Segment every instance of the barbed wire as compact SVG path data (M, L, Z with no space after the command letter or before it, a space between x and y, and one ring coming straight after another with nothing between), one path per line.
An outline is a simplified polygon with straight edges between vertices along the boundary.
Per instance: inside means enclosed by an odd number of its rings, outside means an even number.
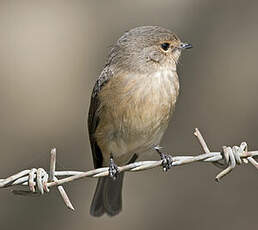
M69 209L74 210L74 208L69 198L62 185L69 182L87 177L96 177L94 178L109 176L109 168L107 167L100 168L84 172L80 171L56 171L56 149L52 148L50 154L50 163L49 174L42 168L27 169L17 173L4 179L0 179L0 188L4 188L18 185L27 186L30 190L20 190L22 189L11 190L14 194L21 195L37 195L49 192L51 186L52 187L57 186L59 192L66 205ZM237 164L247 163L250 162L258 170L258 162L253 157L258 157L258 151L247 151L247 142L243 142L238 146L231 147L223 145L222 152L210 152L210 151L202 135L198 129L195 129L194 135L196 136L204 152L203 154L192 156L170 156L172 160L172 166L180 166L200 161L205 162L211 162L223 169L215 178L218 181L233 170ZM127 171L134 172L146 170L165 165L164 164L164 160L160 160L156 161L141 161L118 167L118 173ZM58 177L66 177L64 178L58 179Z

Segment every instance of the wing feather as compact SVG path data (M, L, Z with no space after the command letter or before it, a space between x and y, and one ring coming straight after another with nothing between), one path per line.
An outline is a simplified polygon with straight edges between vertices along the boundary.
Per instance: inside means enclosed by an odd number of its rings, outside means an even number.
M96 140L95 135L94 135L99 122L99 111L100 103L98 95L103 86L106 84L113 75L112 70L111 72L110 68L106 67L102 72L98 78L95 84L91 97L90 107L88 117L88 129L90 141L92 152L94 167L97 168L102 167L102 165L103 159L101 150L98 145Z

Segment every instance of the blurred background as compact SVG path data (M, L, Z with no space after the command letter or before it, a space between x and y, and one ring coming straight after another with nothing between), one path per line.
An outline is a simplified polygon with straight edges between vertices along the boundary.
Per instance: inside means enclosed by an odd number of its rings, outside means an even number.
M220 151L222 146L238 144L242 141L247 141L251 150L258 150L257 132L258 120L257 88L258 82L257 60L258 54L257 1L242 1L182 0L80 1L38 1L18 1L0 0L0 7L0 165L0 177L3 178L22 169L37 167L48 168L49 150L53 147L57 147L58 169L88 170L93 168L86 123L91 91L94 85L95 79L101 72L110 47L125 31L140 25L160 25L176 32L182 40L193 44L194 49L184 52L178 69L181 85L181 91L175 114L162 143L166 151L177 155L200 154L201 149L193 134L194 127L200 128L211 150ZM67 184L65 188L76 209L75 213L67 209L54 188L48 195L35 198L15 196L6 189L0 190L0 229L65 229L149 229L165 228L174 229L258 229L256 199L258 186L257 179L257 170L248 165L238 167L218 185L213 179L220 170L212 165L197 163L186 166L175 168L164 174L160 168L133 174L126 174L123 195L123 212L117 217L92 218L89 214L89 208L96 183L96 179L86 179Z

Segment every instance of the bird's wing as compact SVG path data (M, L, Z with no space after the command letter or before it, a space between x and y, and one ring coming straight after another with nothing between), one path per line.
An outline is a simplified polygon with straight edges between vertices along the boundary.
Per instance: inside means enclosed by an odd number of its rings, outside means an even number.
M99 113L100 103L98 95L103 86L106 84L113 75L112 70L111 72L110 68L106 67L102 72L98 78L96 82L92 93L88 117L88 129L90 141L92 152L94 167L97 168L102 167L102 165L103 159L101 150L97 144L96 140L94 135L99 122Z

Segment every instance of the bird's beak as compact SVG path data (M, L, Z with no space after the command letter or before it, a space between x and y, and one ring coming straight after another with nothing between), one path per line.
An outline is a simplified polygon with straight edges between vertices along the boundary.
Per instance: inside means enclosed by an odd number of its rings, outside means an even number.
M180 49L189 49L193 47L191 44L187 43L185 43L181 42L179 46Z

